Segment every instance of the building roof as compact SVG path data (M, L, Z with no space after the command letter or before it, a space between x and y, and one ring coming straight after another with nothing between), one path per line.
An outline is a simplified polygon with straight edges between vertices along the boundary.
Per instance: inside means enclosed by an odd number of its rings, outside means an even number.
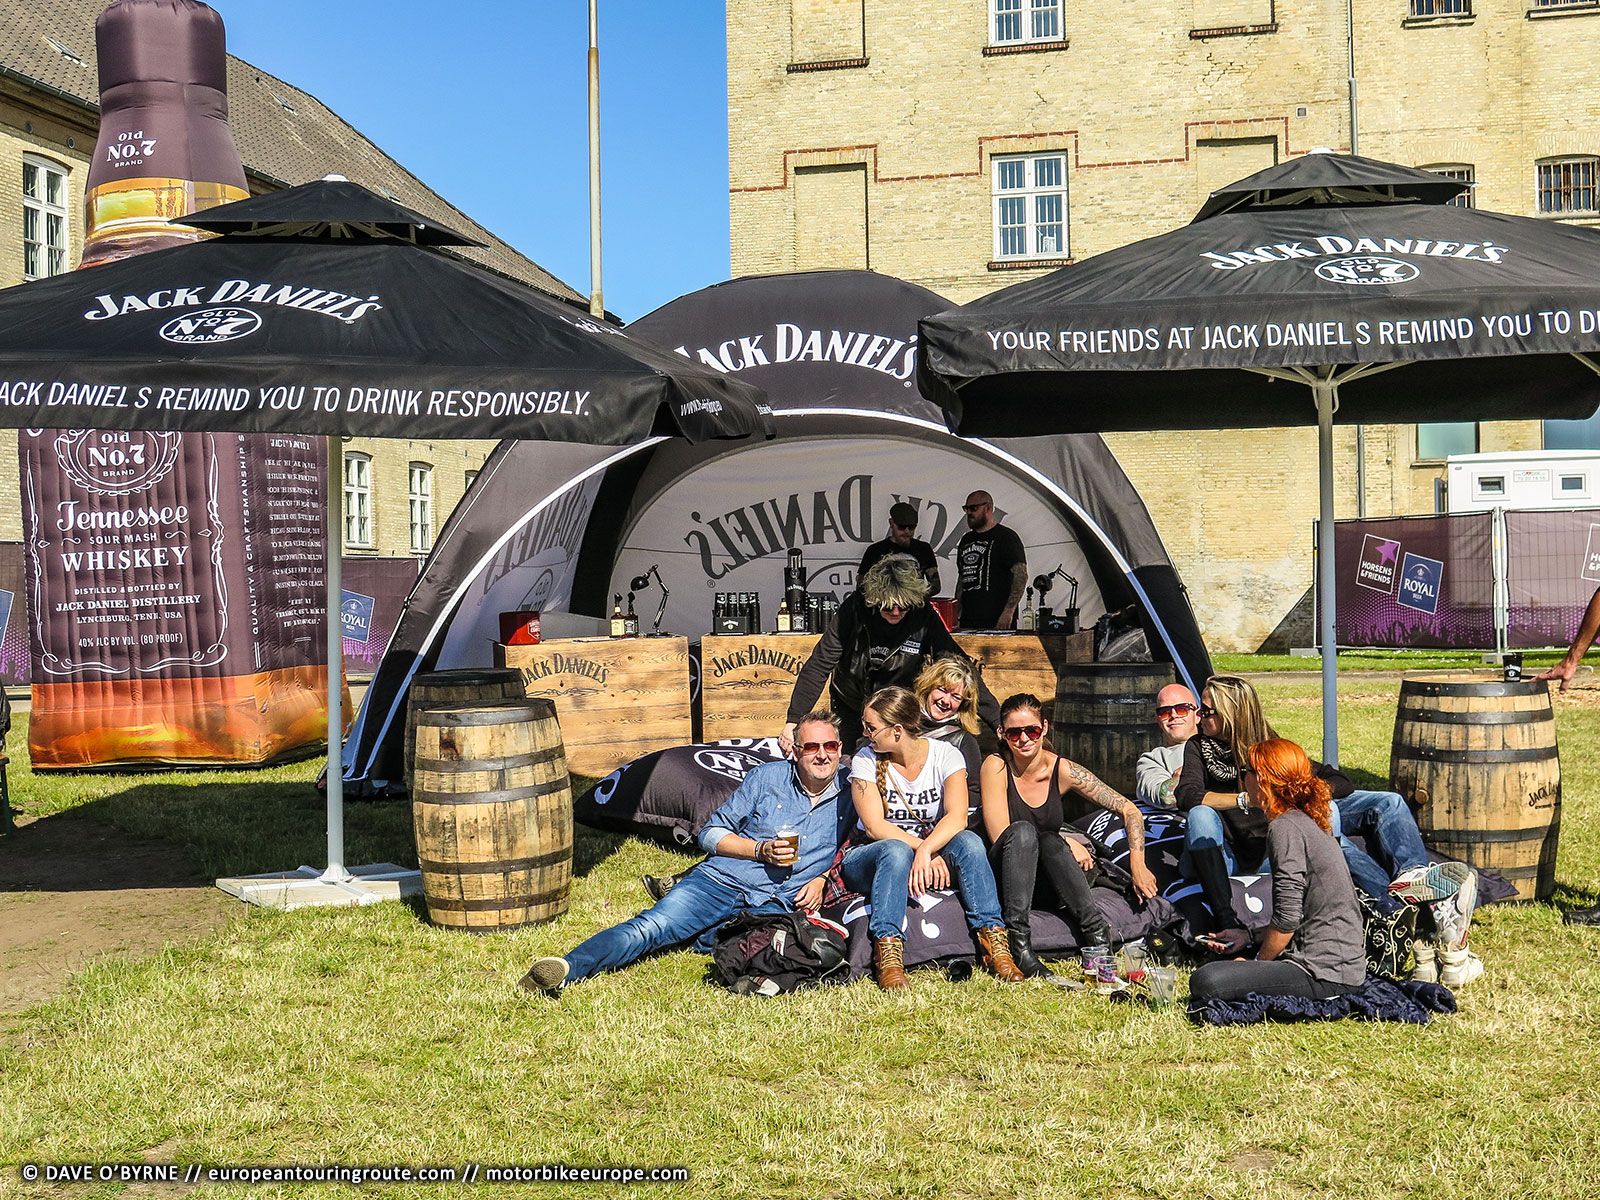
M231 54L228 58L229 115L237 147L257 190L310 181L330 173L340 174L486 244L483 248L464 248L459 254L571 302L585 298L452 205L311 94ZM0 0L0 70L98 113L98 95L94 24L108 0L53 0L45 5L30 0Z

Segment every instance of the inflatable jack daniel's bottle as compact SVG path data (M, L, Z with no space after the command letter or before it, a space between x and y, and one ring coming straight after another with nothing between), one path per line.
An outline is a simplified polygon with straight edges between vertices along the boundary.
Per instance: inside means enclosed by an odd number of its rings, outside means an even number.
M199 0L117 0L102 12L95 25L102 107L99 134L87 182L84 268L210 236L196 229L168 224L168 220L248 197L248 187L227 119L225 36L220 16Z

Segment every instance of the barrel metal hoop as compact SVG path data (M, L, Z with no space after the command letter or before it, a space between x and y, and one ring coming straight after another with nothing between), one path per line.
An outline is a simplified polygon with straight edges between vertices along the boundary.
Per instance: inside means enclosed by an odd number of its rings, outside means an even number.
M523 894L496 899L466 900L426 896L427 907L443 911L464 912L479 912L502 911L510 909L531 908L565 899L569 889L565 885L557 889L539 893Z
M527 722L530 714L537 720L552 719L554 712L553 702L538 698L497 699L478 702L468 701L450 701L426 702L417 706L416 726L439 728L475 727L523 724Z
M1517 830L1477 830L1425 829L1421 831L1425 841L1446 842L1455 845L1474 845L1507 844L1536 841L1541 841L1552 835L1553 830L1558 831L1558 824Z
M450 774L486 771L502 771L550 762L564 757L564 748L558 745L527 754L486 759L445 759L419 758L414 761L414 770Z
M451 687L468 687L521 681L521 672L514 668L456 668L422 673L413 678L412 687L446 686Z
M570 788L570 779L564 771L557 779L524 787L483 792L472 792L453 794L426 792L413 792L413 803L448 805L488 804L536 798L556 793Z
M1433 709L1401 708L1398 714L1400 720L1436 724L1497 726L1531 724L1553 720L1553 710L1547 706L1543 709L1529 710L1460 712Z
M420 871L444 875L473 875L507 873L535 870L572 860L571 846L531 857L474 862L444 862L419 858Z
M1506 681L1501 680L1470 682L1403 680L1400 691L1401 698L1418 695L1464 697L1488 697L1497 698L1538 695L1549 690L1541 681L1526 680Z
M1391 749L1393 758L1399 760L1417 760L1448 763L1509 763L1555 761L1559 758L1557 745L1520 749L1451 750L1428 747L1396 746Z

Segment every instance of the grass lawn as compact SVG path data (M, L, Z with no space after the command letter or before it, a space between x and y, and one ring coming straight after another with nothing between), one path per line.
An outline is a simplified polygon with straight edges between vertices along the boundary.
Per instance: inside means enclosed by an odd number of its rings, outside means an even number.
M854 1197L1554 1197L1589 1200L1600 1194L1600 1107L1590 1073L1600 1072L1600 934L1563 926L1553 908L1495 906L1482 912L1473 937L1489 973L1461 996L1462 1012L1422 1028L1352 1023L1217 1030L1194 1028L1177 1012L1132 1011L1038 983L1007 988L983 976L961 984L919 972L909 996L885 997L869 981L770 1001L738 998L703 985L703 958L676 952L570 990L559 1004L523 995L513 985L533 956L559 951L642 907L639 874L678 868L686 858L644 843L580 833L572 911L550 925L481 939L432 929L404 904L280 914L245 909L220 932L136 961L105 960L76 976L62 995L0 1025L0 1162L165 1161L232 1163L685 1165L692 1181L667 1188L590 1188L590 1194ZM85 806L124 829L181 843L208 872L263 870L321 861L323 826L310 763L263 772L37 779L13 765L13 796L32 814ZM1566 795L1558 900L1591 902L1600 883L1600 693L1589 690L1557 701ZM1368 783L1385 775L1397 683L1352 678L1341 693L1346 766ZM406 809L390 804L350 806L351 861L414 861ZM1317 683L1283 678L1261 687L1279 731L1316 746ZM207 1196L299 1194L301 1187L217 1186ZM422 1195L435 1187L367 1185L364 1195ZM319 1185L316 1195L354 1194L351 1186ZM5 1170L0 1193L23 1187ZM75 1194L117 1195L111 1184Z

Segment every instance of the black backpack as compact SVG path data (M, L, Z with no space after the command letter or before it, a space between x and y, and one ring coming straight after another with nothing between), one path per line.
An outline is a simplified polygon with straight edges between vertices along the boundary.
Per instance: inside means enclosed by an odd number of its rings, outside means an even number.
M724 924L716 933L709 979L739 994L779 995L824 982L844 982L850 973L845 928L820 916L796 912L742 915Z

